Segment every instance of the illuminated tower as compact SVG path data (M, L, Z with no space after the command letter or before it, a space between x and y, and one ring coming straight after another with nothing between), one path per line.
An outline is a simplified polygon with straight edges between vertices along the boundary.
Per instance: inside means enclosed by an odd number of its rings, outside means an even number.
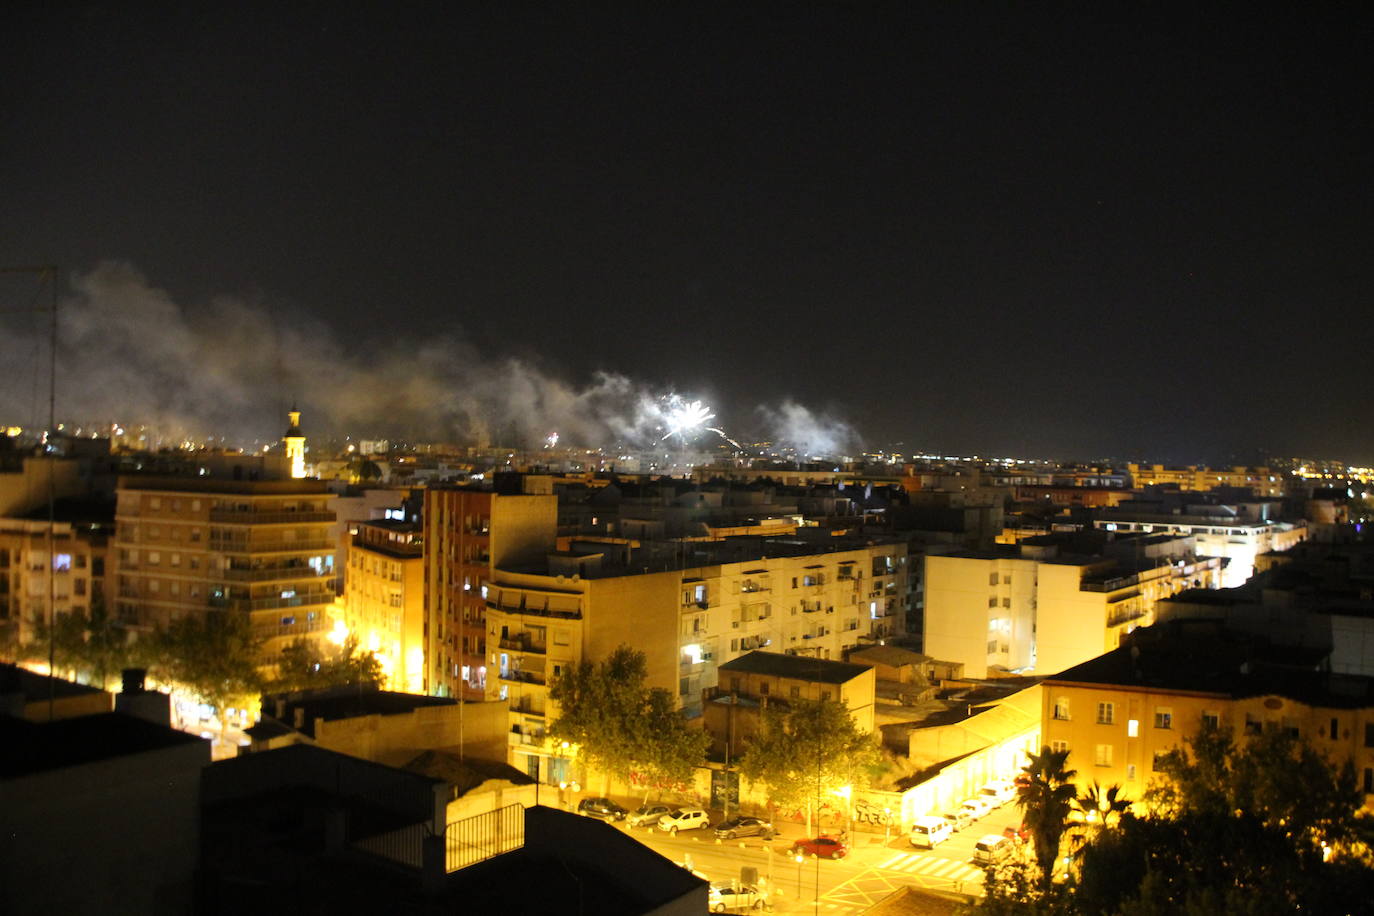
M300 412L294 404L289 413L290 426L283 437L286 457L292 478L300 479L306 477L305 464L305 437L299 425Z

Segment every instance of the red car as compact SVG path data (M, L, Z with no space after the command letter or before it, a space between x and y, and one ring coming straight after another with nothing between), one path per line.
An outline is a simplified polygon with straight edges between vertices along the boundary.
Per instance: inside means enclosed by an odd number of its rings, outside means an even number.
M791 849L792 855L801 854L833 859L843 858L848 850L846 845L838 839L827 836L819 836L814 838L802 839L795 842Z
M1018 827L1008 827L1004 828L1003 835L1017 843L1022 843L1029 839L1030 835L1029 828L1023 823Z

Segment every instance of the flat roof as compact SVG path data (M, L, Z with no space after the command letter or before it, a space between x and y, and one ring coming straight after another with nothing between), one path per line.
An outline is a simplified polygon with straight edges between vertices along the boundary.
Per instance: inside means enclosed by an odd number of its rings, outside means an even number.
M719 666L719 671L769 675L822 683L842 684L868 671L872 670L870 666L830 660L768 652L756 650Z
M314 738L314 725L316 718L328 721L374 715L393 715L409 713L419 708L438 706L455 706L459 701L455 698L443 697L375 690L362 690L355 686L331 688L288 694L265 695L263 699L263 721L271 717L286 726ZM302 728L294 729L293 724L296 708L304 711ZM283 717L276 717L276 703L278 699L286 701Z
M206 746L206 763L210 762L208 742L197 736L130 716L114 712L41 723L0 716L0 778L9 779L163 749L199 743Z

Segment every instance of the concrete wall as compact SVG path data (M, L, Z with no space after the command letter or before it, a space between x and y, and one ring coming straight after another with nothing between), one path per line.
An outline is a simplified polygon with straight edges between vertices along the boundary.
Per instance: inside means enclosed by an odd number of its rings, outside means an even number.
M194 873L198 862L201 770L211 761L209 743L199 742L0 781L0 913L77 913L182 914L191 910Z
M473 756L502 761L506 759L507 708L503 701L445 706L421 707L404 714L366 716L330 721L318 721L315 726L315 743L320 747L390 766L400 766L426 750L461 747Z

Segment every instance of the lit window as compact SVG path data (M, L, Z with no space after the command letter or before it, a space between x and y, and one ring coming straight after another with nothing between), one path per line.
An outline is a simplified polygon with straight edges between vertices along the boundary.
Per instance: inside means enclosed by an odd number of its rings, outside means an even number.
M1136 719L1129 719L1127 724L1128 728L1127 731L1128 737L1138 737L1139 729L1139 721Z
M1070 705L1068 697L1058 697L1055 702L1053 718L1057 720L1066 721L1070 719Z
M1098 744L1095 749L1095 766L1106 767L1112 766L1113 756L1113 745L1109 744Z

